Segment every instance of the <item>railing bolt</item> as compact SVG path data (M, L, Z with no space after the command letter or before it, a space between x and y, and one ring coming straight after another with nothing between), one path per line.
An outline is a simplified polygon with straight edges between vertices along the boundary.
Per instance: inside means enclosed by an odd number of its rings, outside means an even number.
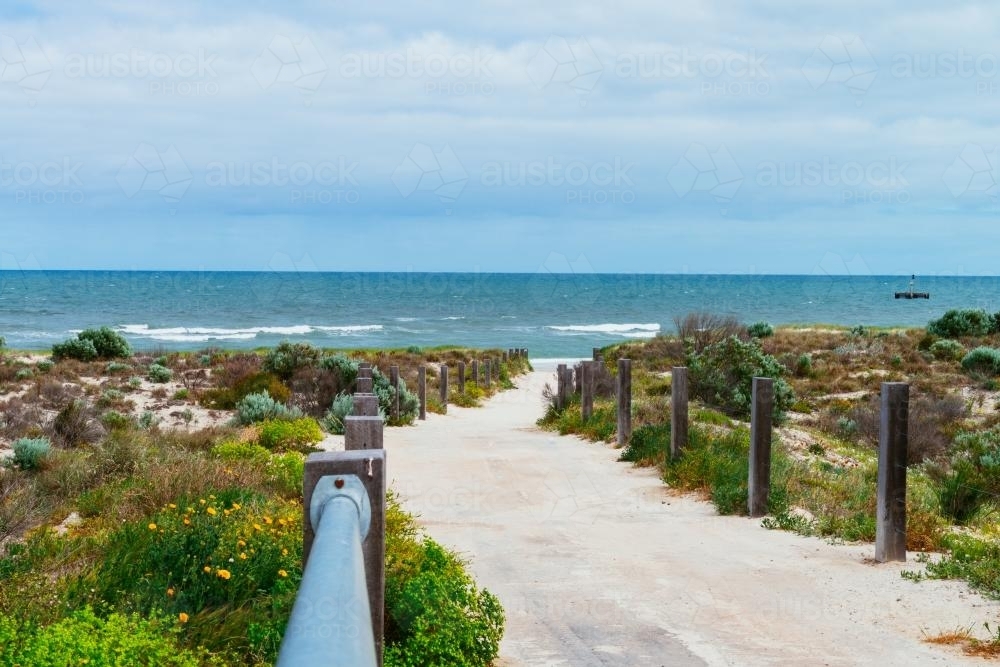
M336 479L334 483L335 487L339 489L343 488L344 484L344 480L342 479Z

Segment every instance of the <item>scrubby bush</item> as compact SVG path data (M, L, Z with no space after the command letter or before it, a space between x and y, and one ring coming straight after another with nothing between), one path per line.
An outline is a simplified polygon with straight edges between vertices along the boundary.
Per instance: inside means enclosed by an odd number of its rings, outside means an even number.
M694 352L698 353L707 347L728 338L746 336L746 327L740 323L738 319L732 316L726 316L703 312L688 313L683 317L675 317L674 322L678 337L693 346Z
M160 420L154 412L146 410L141 414L138 420L138 427L144 430L149 430L158 424Z
M802 353L796 360L794 372L797 377L809 377L813 373L812 359L811 355L807 353Z
M37 362L36 366L39 371L46 373L52 370L54 363L50 360L45 359Z
M68 665L120 666L129 665L161 665L165 667L201 667L207 665L222 665L221 661L210 657L203 651L184 649L178 643L179 631L174 622L156 618L144 619L136 615L111 614L100 618L89 608L85 608L51 625L40 629L0 615L0 667L14 667L28 665L39 667L54 667Z
M102 415L101 420L102 424L109 430L121 430L129 428L135 423L131 417L115 410L109 410Z
M205 391L200 401L204 406L212 409L227 410L235 409L237 404L248 395L258 393L266 393L280 403L287 403L291 397L291 391L275 375L263 372L255 372L240 379L230 386Z
M749 418L752 398L752 378L757 377L768 377L774 379L774 420L781 423L794 400L794 391L783 378L786 369L774 357L765 353L756 341L743 341L734 336L706 347L702 352L689 355L688 364L690 372L692 394L709 404L716 406L740 418Z
M993 376L1000 375L1000 349L993 348L984 346L980 346L967 353L962 359L961 364L963 369L970 373L988 376Z
M928 323L927 332L943 338L972 337L986 336L990 331L994 320L982 309L951 309L939 318Z
M332 403L330 408L322 421L323 427L332 434L344 434L344 419L353 411L353 397L349 394L344 393L337 396Z
M356 380L359 369L359 362L342 354L335 354L323 358L320 363L320 367L329 370L334 371L338 373L343 384L348 385L352 385Z
M32 370L28 368L23 368L19 369L15 375L15 379L19 381L23 380L30 379L35 375Z
M211 451L212 455L220 459L227 461L246 461L262 465L266 464L271 458L270 452L264 447L258 444L250 442L228 441L214 446Z
M292 420L268 420L261 423L259 441L262 446L268 449L290 449L299 448L314 444L323 440L323 433L315 420L308 417Z
M148 379L152 382L161 384L169 382L173 376L173 371L170 369L158 363L155 363L149 366L147 374Z
M116 361L112 361L107 364L105 371L110 374L121 373L132 371L132 367L128 364Z
M849 331L849 335L853 337L857 337L861 338L866 337L870 334L868 327L861 325L854 325Z
M760 321L752 324L747 327L747 332L750 337L758 339L769 337L774 335L774 329L772 325L765 321Z
M132 355L131 347L122 335L107 327L103 327L99 329L88 329L79 333L75 339L69 339L63 343L54 345L52 349L53 358L57 361L69 358L84 361L90 361L98 358L105 359L127 358Z
M671 431L670 424L646 425L640 426L633 431L629 440L619 457L619 461L632 462L638 465L656 465L663 462L670 447Z
M97 358L98 354L93 342L89 340L74 339L70 339L62 343L54 344L52 348L52 358L56 361L61 361L65 359L75 359L81 361L91 361Z
M291 408L275 400L266 392L246 395L236 406L237 414L235 420L237 424L246 425L262 422L268 420L296 419L302 416L298 409Z
M12 447L14 455L13 455L12 463L23 470L35 470L42 466L44 462L51 454L51 443L48 438L22 438L15 441Z
M58 442L65 446L74 446L82 444L97 442L103 435L103 430L97 420L93 410L85 401L78 399L69 402L55 417L52 424L52 432Z
M965 349L962 344L957 341L949 339L941 339L933 342L928 348L930 352L936 359L947 360L958 360L964 355Z
M316 366L320 359L322 351L308 343L299 343L293 344L285 340L267 353L262 364L262 369L286 381L290 380L299 369Z

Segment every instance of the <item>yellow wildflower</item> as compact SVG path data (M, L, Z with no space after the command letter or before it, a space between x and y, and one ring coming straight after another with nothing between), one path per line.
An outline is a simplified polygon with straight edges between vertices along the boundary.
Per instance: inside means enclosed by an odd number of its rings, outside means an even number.
M232 574L227 570L223 569L219 569L216 573L217 576L225 580L229 580Z
M235 503L232 503L232 510L237 510L241 509L241 505L237 503L233 502Z
M171 503L167 506L171 509L177 509L177 505L172 503Z
M211 516L216 516L217 512L214 507L208 507L205 512Z
M148 529L151 531L156 531L157 529L157 524L153 523L151 523L148 525Z
M175 592L173 588L168 588L166 592L169 598L173 596Z
M246 542L242 539L238 541L238 546L241 547L242 547L246 546Z
M205 567L204 565L203 571L206 573L211 573L212 569L211 567L206 565Z
M280 577L284 578L288 576L288 574L284 569L280 569L278 572L279 577Z
M203 505L207 503L206 502L204 499L199 499L199 503Z
M282 554L283 556L287 556L288 555L288 551L287 548L283 548L282 550Z
M260 525L255 523L254 525L253 523L253 528L258 531L259 531L263 530L261 526Z
M183 523L186 525L190 525L190 519L186 517L183 519Z
M244 551L244 553L240 553L239 557L241 560L245 560L247 559L247 555Z
M269 525L273 523L272 519L270 517L266 516L263 519L265 523Z
M189 615L187 613L181 612L178 616L178 620L182 623L186 623L189 619Z

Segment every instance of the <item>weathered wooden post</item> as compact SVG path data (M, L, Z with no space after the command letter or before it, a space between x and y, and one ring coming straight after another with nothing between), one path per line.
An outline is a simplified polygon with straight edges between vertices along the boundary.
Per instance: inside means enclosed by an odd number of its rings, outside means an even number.
M419 411L419 420L426 420L426 367L422 364L418 369L418 394L420 406Z
M494 357L493 362L491 367L493 370L494 381L499 384L501 376L501 370L500 361L498 357Z
M472 361L472 380L476 387L480 387L480 375L479 360L477 359Z
M774 382L772 378L762 377L753 377L752 385L751 438L749 456L748 500L748 513L750 517L760 517L767 515L769 498L772 436L772 420L774 405Z
M360 546L364 563L372 627L378 664L382 665L384 615L385 567L386 450L369 450L346 452L325 452L311 454L305 463L303 481L304 519L303 566L307 564L316 537L313 524L313 498L316 493L328 496L344 489L346 480L361 484L367 493L370 507L370 522L367 535ZM310 610L322 609L331 614L330 606L330 590L311 591ZM285 634L291 637L297 631L291 623ZM318 625L319 630L330 631L330 625ZM352 610L341 611L348 617Z
M447 412L448 398L448 389L449 391L448 382L448 367L445 363L440 365L439 386L440 399L446 413Z
M677 458L686 447L688 442L688 369L684 367L673 367L671 373L671 458Z
M574 366L574 393L582 395L582 391L583 361Z
M502 351L502 359L504 363L508 363L509 357L508 352L504 351L503 353Z
M600 353L601 348L595 347L593 348L592 349L592 361L596 361L600 360L601 356L601 351Z
M594 376L595 366L594 362L584 362L582 365L582 383L581 406L581 414L584 421L588 420L593 415L593 410Z
M400 389L400 375L398 365L390 365L390 384L393 390L393 397L391 405L391 417L394 422L398 420L399 416L399 407L400 403L399 399Z
M464 361L458 361L457 366L458 391L461 395L465 393L465 375L466 365Z
M897 561L906 562L906 489L908 445L908 410L909 384L891 381L881 385L881 400L879 446L877 482L876 538L875 559L879 562Z
M565 409L567 402L568 387L567 386L567 364L558 364L557 369L557 391L555 399L557 411Z
M631 417L631 359L622 358L618 360L617 393L617 441L619 448L627 445L630 437L632 428Z
M490 390L491 384L492 375L491 368L491 362L488 358L484 362L484 369L485 388Z

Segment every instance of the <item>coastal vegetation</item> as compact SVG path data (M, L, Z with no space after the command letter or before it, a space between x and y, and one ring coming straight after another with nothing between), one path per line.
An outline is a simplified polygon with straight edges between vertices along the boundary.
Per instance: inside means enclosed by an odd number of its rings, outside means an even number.
M275 659L302 573L302 476L306 454L324 447L336 407L350 401L361 360L375 364L374 385L383 413L389 414L395 391L381 370L400 366L400 415L390 425L412 424L418 408L414 387L418 365L446 363L500 353L457 349L329 351L298 343L250 353L207 349L197 353L133 352L114 330L97 329L54 347L52 357L6 352L0 360L0 654L0 665L135 664L192 665L271 664ZM505 616L496 597L475 585L460 558L428 537L390 493L387 511L386 665L489 664L497 656ZM467 381L464 394L452 383L451 398L471 407L528 368L526 360L514 359L502 368L504 381L487 390Z
M928 554L925 568L906 574L912 578L961 578L988 596L1000 597L1000 382L1000 317L976 309L947 312L924 329L847 328L827 326L773 328L770 336L761 322L746 328L731 318L696 313L675 320L679 334L606 347L599 375L613 379L617 358L632 358L633 432L619 459L637 465L657 467L664 481L675 489L702 493L722 514L746 514L750 377L774 377L776 430L772 462L770 513L764 526L846 541L874 541L880 384L885 381L910 382L907 548ZM617 428L613 389L600 382L591 419L581 421L578 396L562 411L551 400L539 425L592 440L612 442ZM688 366L691 400L689 445L677 459L670 458L670 367Z

